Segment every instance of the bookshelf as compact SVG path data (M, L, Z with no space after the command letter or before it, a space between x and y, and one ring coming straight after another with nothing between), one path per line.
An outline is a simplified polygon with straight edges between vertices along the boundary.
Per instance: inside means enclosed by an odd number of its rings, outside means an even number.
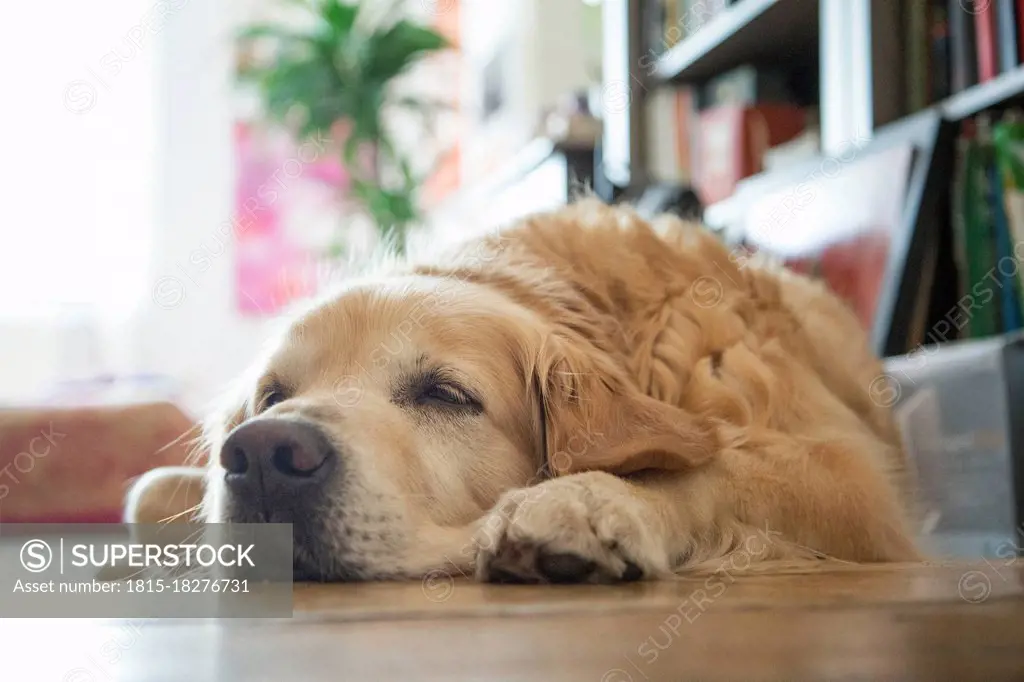
M958 121L975 115L987 110L1024 100L1024 64L998 76L993 80L973 86L948 98L936 106L948 121Z
M658 131L648 131L645 123L647 106L658 89L684 85L699 86L731 69L745 64L791 66L815 78L819 66L821 7L826 2L852 3L890 1L886 0L732 0L702 26L658 56L647 49L647 10L653 0L603 0L604 79L606 86L616 97L609 97L605 109L601 167L608 184L623 191L610 192L609 196L631 195L633 191L645 186L651 178L646 151L651 143L658 144ZM697 0L693 12L706 11L724 0ZM680 26L694 22L697 14L683 14L678 20ZM624 86L629 90L625 98L617 91Z
M654 77L660 81L680 83L698 83L745 63L787 62L806 59L809 54L816 55L818 47L819 0L742 0L716 16L705 26L670 49L656 61Z
M898 112L899 105L891 100L905 92L902 76L885 66L901 49L902 30L892 27L891 0L736 0L701 28L649 63L642 49L645 0L605 0L605 5L619 8L605 14L606 32L615 32L612 52L606 51L604 60L613 62L617 79L632 83L629 115L608 117L605 138L614 137L619 142L607 146L607 164L630 169L618 175L633 188L649 180L643 150L644 142L657 141L658 132L643 129L644 106L655 89L683 84L699 86L741 64L764 66L786 64L817 69L821 99L819 108L823 133L837 124L832 119L858 106L873 129L898 123L909 116ZM1024 102L1024 64L987 82L977 84L928 107L939 112L945 120L954 122L1013 103ZM847 51L865 56L844 68L835 68L826 54L838 44ZM866 90L850 100L849 93L866 84ZM840 93L840 101L834 101L829 93ZM828 140L823 140L824 149L829 150ZM839 136L853 138L849 131Z
M1003 74L990 81L973 86L923 110L906 115L886 125L885 130L897 128L929 111L936 111L946 122L957 122L987 111L994 110L1017 103L1024 103L1024 64L1014 70ZM724 226L737 219L738 204L731 199L727 199L721 202L708 206L705 213L705 220L709 226L715 227Z
M989 155L991 143L974 158L983 159L964 172L964 136L971 140L1005 119L999 113L1024 101L1024 2L1005 0L898 0L702 0L724 10L662 52L657 22L643 12L658 0L604 0L604 6L618 9L606 15L606 27L620 39L605 56L619 79L630 84L628 103L619 120L605 119L605 137L619 135L619 147L604 146L603 162L623 170L624 184L608 175L627 201L640 196L653 181L664 180L665 154L674 141L659 107L676 88L690 88L682 97L694 107L714 106L716 88L702 88L715 78L746 64L764 70L781 66L804 71L817 85L799 98L799 106L817 105L822 154L794 167L764 173L742 180L731 196L705 207L704 222L728 240L741 232L744 212L758 186L773 187L789 172L811 176L827 157L840 158L867 145L874 148L911 130L923 129L934 142L913 141L915 156L923 165L909 233L926 245L932 276L906 280L916 296L928 296L913 323L930 330L945 314L963 304L963 285L966 269L981 269L978 260L966 268L962 246L966 229L978 241L980 232L963 227L967 215L976 227L990 220L990 235L1003 235L1012 217L996 190L999 170ZM702 109L699 130L689 118L690 140L701 146L715 132L720 140L728 131L703 129L708 109ZM972 248L977 256L987 249L1001 259L1022 257L1015 250L1007 255L1005 240ZM997 333L1023 328L1024 319L1011 320L997 312L994 327ZM974 207L964 212L965 177L981 177L982 190L969 190ZM909 272L926 259L910 249L901 271ZM992 29L974 23L975 31L954 32L958 25L971 25L989 12ZM893 308L892 326L909 325L907 311ZM1016 43L999 31L1010 23L1005 17L1015 17ZM880 350L887 355L900 352L898 343L886 341ZM996 115L962 127L960 123L987 112ZM966 63L977 58L977 72L964 77ZM1019 219L1011 247L1024 238ZM981 338L993 332L971 331L969 338ZM1000 310L1014 310L1014 303L1002 300ZM1020 317L1024 318L1024 294L1020 294ZM933 70L936 63L945 63L946 72ZM925 3L925 19L916 8ZM1016 45L1002 52L994 46ZM995 70L988 54L996 53ZM1007 279L1001 291L1012 290Z

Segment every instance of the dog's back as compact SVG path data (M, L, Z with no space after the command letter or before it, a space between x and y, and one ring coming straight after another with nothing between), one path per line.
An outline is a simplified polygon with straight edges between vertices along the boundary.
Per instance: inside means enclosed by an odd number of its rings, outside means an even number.
M666 216L650 224L628 209L584 201L555 213L536 216L465 251L461 275L492 284L565 329L581 335L616 358L646 394L717 422L734 443L751 452L774 433L804 445L812 456L832 443L846 443L896 487L907 505L904 456L888 405L872 399L884 376L863 329L850 308L821 284L760 258L738 258L704 228Z
M470 249L485 279L509 291L552 319L586 330L600 347L614 350L647 394L685 408L691 375L702 363L717 368L730 353L743 345L755 353L781 351L820 379L829 391L887 443L899 443L888 409L872 400L872 386L882 374L882 366L871 350L865 333L851 309L823 285L759 257L737 257L704 228L666 216L651 224L629 210L586 200L554 214L539 215L488 241L489 255L482 259L479 244Z

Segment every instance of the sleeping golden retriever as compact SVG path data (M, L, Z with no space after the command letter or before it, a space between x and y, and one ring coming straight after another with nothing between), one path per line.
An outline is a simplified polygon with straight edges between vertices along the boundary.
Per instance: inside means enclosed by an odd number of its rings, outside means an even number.
M869 385L882 373L853 314L819 284L765 264L738 263L716 239L702 229L665 216L650 224L631 211L588 200L551 214L534 216L430 264L403 266L381 276L353 282L298 316L206 430L211 462L205 470L157 472L139 482L130 496L129 519L153 522L188 508L195 501L179 494L181 478L205 476L199 516L211 522L292 522L296 578L327 580L416 578L440 571L503 582L606 582L663 577L745 550L748 561L835 558L859 563L917 559L904 507L903 456L890 414L870 400Z

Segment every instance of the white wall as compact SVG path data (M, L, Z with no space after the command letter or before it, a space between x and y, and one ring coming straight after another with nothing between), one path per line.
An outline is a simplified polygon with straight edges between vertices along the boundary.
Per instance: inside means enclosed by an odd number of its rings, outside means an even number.
M507 49L502 72L505 84L506 106L489 120L467 130L463 146L463 178L475 178L493 169L494 163L513 154L534 137L543 112L556 104L561 96L576 91L586 91L600 75L600 44L598 28L600 8L587 5L581 0L463 0L461 33L465 73L469 74L463 85L463 101L467 109L466 121L474 122L479 111L483 81L471 74L482 74L484 68L503 48Z
M201 404L212 397L250 361L267 333L268 321L240 316L235 305L233 240L227 238L224 254L211 260L207 271L190 264L189 253L206 245L209 250L219 250L218 236L232 216L234 186L232 68L231 39L242 9L236 4L232 15L228 3L189 2L163 36L158 67L159 96L157 104L160 165L157 180L158 230L151 268L151 300L142 309L137 324L140 365L181 380L190 404Z
M212 248L232 212L234 183L231 43L235 26L252 5L167 0L168 11L159 26L139 30L154 6L125 5L88 21L89 8L66 28L73 35L89 35L46 70L26 64L28 84L38 89L41 112L53 110L72 138L79 127L85 148L57 138L52 149L45 149L37 137L22 176L35 180L44 210L24 211L32 220L6 225L0 250L34 276L4 288L5 295L26 310L0 304L0 403L31 402L49 394L56 382L110 375L161 374L177 382L187 406L197 411L251 360L270 322L240 316L233 302L233 240L225 239L226 251L203 270L189 264L189 253L205 245ZM40 306L33 301L43 293L52 298L93 300L96 306ZM131 56L115 70L105 68L108 50ZM39 235L50 241L40 251L18 234ZM67 83L78 83L74 98L61 107L61 94ZM125 41L128 35L140 36L137 48ZM52 227L59 218L71 227L61 230ZM82 111L64 111L70 103ZM61 153L71 157L61 166Z
M153 148L153 60L157 38L185 0L167 0L160 4L141 4L131 0L111 0L91 5L63 0L56 3L13 3L0 10L0 73L10 100L21 104L5 108L0 127L0 146L9 160L0 171L5 197L0 237L0 401L20 401L42 393L59 379L75 379L93 372L137 367L132 336L124 332L124 323L139 303L147 276L144 254L151 251L153 171L158 163Z
M134 240L120 264L89 275L124 288L124 304L114 313L95 320L95 328L65 317L46 321L0 319L0 402L19 400L75 373L79 378L100 370L119 374L158 373L180 382L187 406L197 411L250 362L274 321L240 316L235 304L233 239L224 240L227 249L204 270L190 264L189 253L206 245L209 250L232 215L234 185L233 128L237 104L231 84L233 27L265 11L267 0L226 3L169 0L175 9L155 35L147 34L142 53L129 65L137 78L146 70L155 86L147 108L155 117L155 144L151 150L131 132L120 136L122 148L143 144L138 176L151 173L156 198L149 217L125 227ZM577 17L582 0L509 0L507 6L521 8L516 38L532 45L533 57L519 51L520 70L511 84L519 113L534 115L564 89L586 85L587 77L580 62L569 58L582 47ZM123 27L119 22L64 73L40 95L59 99L63 82L80 76L81 65L97 60L137 21L135 9L129 9ZM129 109L107 119L108 91L98 87L100 101L87 122L105 120L115 127ZM136 189L128 182L101 189L109 201L123 200ZM480 11L495 13L494 0L469 0ZM66 194L57 183L49 194L56 203ZM472 34L466 37L475 55L487 48L472 41ZM122 81L113 83L113 94L127 92ZM528 66L543 79L530 78ZM5 231L3 248L11 248Z

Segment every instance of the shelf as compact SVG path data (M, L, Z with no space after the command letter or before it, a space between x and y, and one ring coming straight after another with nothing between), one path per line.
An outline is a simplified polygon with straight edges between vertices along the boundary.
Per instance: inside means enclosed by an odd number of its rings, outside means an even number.
M785 63L818 61L819 0L739 0L736 4L725 10L691 36L686 38L659 58L655 65L654 76L657 80L684 83L701 82L744 63Z
M994 79L971 87L946 99L937 106L947 120L960 120L977 114L989 108L997 106L1016 98L1024 98L1024 66L1018 66L1013 70L1000 75Z
M466 207L479 203L486 203L496 196L521 182L555 155L563 155L571 167L579 159L593 159L595 142L580 141L568 142L545 137L539 137L526 144L510 158L491 170L484 173L482 177L461 187L434 205L427 207L427 213L440 216L450 213L456 213ZM593 174L592 167L589 174Z

